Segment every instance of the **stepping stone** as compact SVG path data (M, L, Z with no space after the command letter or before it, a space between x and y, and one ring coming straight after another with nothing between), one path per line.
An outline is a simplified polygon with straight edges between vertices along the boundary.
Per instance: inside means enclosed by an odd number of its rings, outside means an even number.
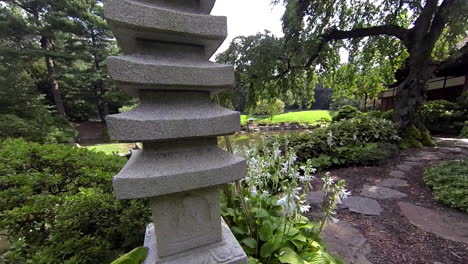
M412 170L413 168L413 166L405 165L406 164L402 164L395 166L400 170L406 172L408 172Z
M314 208L321 208L322 205L324 200L324 192L322 191L310 191L307 196L307 200L310 206Z
M327 248L330 252L338 256L347 264L373 264L366 258L371 252L371 247L367 240L360 231L344 221L340 221L339 223L335 224L330 223L326 225L321 235L328 247Z
M409 156L411 157L406 157L405 160L408 161L416 162L421 161L421 158L419 157L413 156Z
M364 197L355 196L357 197L352 196L344 200L342 206L341 204L341 208L345 208L349 209L349 211L358 213L366 215L373 215L377 216L381 215L382 209L380 205L376 200Z
M407 182L407 181L399 179L391 178L387 179L381 180L376 181L376 182L378 186L387 187L405 187L409 186Z
M364 196L377 199L398 199L406 197L407 195L398 191L383 187L377 186L364 185L362 190L361 195Z
M396 178L403 178L405 177L405 173L402 171L391 171L389 174L389 176Z
M410 166L414 167L412 166L417 166L421 165L421 162L413 161L405 161L402 165Z
M408 202L399 202L398 204L403 214L412 224L426 232L432 233L449 240L468 244L468 216L464 214L459 214L459 215L436 211L412 204Z

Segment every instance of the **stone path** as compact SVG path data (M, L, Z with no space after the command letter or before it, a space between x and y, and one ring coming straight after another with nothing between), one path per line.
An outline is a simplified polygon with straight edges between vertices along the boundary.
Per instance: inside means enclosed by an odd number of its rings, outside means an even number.
M467 254L461 255L451 251L447 258L453 258L447 262L439 262L435 260L426 263L440 263L444 264L461 263L468 263L468 248L468 214L453 212L446 208L438 209L429 205L424 206L419 203L418 199L431 202L432 198L423 193L414 193L418 190L407 181L411 178L414 182L414 178L421 180L423 168L431 166L436 162L448 159L454 155L463 155L468 153L468 140L462 141L447 139L438 141L443 143L438 147L431 149L425 149L409 152L401 152L398 163L387 170L387 175L379 175L374 179L365 179L362 185L353 186L360 191L353 190L354 195L347 199L339 206L339 210L347 210L355 214L360 215L366 219L378 219L387 210L393 210L392 214L401 215L412 225L423 232L430 233L448 241L464 243ZM351 226L351 222L343 221L337 224L328 224L323 233L323 239L328 245L331 252L341 257L346 264L371 264L369 258L373 254L367 237L363 234L368 230L360 230L358 226ZM322 204L323 198L319 197L324 194L320 191L310 192L309 201L316 208ZM437 256L438 252L421 252L419 258L424 258L425 254L433 254ZM403 262L409 263L404 256L406 250L400 248ZM386 256L386 263L394 263L391 256ZM426 237L427 243L432 243ZM382 262L377 259L376 264ZM399 222L404 221L398 218Z
M372 264L367 258L371 251L370 245L365 237L363 236L359 230L353 227L348 223L343 221L336 224L328 224L324 229L322 235L325 242L333 254L340 256L343 261L347 264Z

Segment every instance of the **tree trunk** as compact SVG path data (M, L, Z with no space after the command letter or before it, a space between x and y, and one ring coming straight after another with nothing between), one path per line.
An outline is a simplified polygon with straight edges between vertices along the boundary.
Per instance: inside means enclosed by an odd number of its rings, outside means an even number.
M465 74L465 80L464 84L463 93L466 92L468 92L468 69L467 72Z
M95 86L95 90L97 107L99 116L102 122L106 123L106 117L108 114L108 107L107 105L102 98L102 96L104 93L104 82L102 78L99 78L96 82L94 86ZM101 74L101 68L99 62L98 56L95 51L93 54L94 61L94 65L93 65L95 69L98 74ZM94 31L92 31L91 38L93 46L96 46L96 41L94 33Z
M55 78L55 65L53 60L50 56L46 55L45 56L45 61L47 69L47 75L49 86L50 87L56 109L59 115L66 117L66 114L62 98L57 80ZM49 43L49 41L47 37L42 36L41 41L41 48L46 52L48 51Z

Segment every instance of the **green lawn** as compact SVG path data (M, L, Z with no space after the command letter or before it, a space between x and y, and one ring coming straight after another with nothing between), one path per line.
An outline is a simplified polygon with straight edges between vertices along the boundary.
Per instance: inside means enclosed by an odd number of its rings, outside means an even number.
M332 112L327 110L313 110L309 111L305 111L291 112L275 116L272 121L273 123L297 121L302 122L307 122L311 124L322 118L327 118L331 119L332 115ZM247 119L248 119L246 115L241 115L241 124L245 124ZM262 117L256 119L257 122L263 120L268 121L268 118Z
M130 148L134 147L135 144L131 143L115 143L113 144L103 144L91 146L86 147L87 149L106 153L106 154L110 154L114 153L123 154L127 153Z

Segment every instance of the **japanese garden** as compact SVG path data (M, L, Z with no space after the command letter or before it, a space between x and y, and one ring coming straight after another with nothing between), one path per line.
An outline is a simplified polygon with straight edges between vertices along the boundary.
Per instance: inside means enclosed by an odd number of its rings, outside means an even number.
M379 1L253 0L2 0L0 10L0 264L78 264L283 264L391 264L395 263L468 264L468 0L385 0Z

